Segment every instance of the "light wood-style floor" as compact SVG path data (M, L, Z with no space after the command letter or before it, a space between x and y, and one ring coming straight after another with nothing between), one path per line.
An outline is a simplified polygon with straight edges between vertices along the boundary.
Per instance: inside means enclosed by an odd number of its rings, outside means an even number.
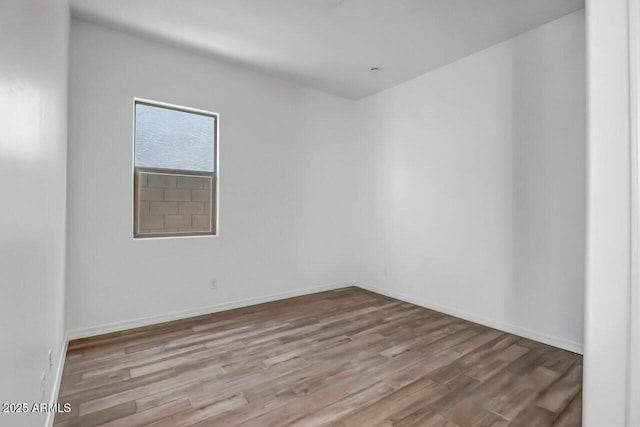
M55 426L198 426L316 426L325 425L366 427L399 426L493 426L580 426L581 420L582 356L356 288L347 288L70 342L58 402L72 404L72 413L56 415Z

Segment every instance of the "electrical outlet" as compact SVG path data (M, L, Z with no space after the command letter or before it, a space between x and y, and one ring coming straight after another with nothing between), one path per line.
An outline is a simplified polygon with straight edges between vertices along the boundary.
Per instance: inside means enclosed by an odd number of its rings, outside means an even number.
M210 290L217 290L218 288L218 280L216 279L212 279L209 286L210 288Z
M44 402L45 397L46 385L46 373L44 370L41 375L40 386L40 402Z
M52 349L49 349L48 352L48 364L49 370L51 370L53 366L52 351Z

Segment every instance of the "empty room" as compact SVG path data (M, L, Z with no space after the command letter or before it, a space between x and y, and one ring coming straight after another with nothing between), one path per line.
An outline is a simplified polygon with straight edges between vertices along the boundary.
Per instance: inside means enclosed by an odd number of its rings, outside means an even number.
M148 426L567 427L640 427L640 289L638 278L638 93L640 0L0 0L0 175L3 195L0 213L0 427Z

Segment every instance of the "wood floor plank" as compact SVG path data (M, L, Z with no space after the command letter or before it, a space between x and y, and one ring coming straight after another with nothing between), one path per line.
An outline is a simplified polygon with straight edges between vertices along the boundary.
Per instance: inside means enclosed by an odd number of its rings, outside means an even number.
M108 409L94 412L87 415L77 415L77 416L58 421L58 417L56 415L55 422L56 427L87 426L96 426L114 420L123 418L136 413L137 409L134 402L129 401L121 404L110 407Z
M142 397L176 387L184 386L190 383L201 380L203 376L214 380L225 372L217 365L203 367L197 370L187 372L155 382L144 385L136 388L124 390L124 391L82 403L81 402L79 410L81 416L93 412L105 409L115 405L135 400Z
M525 408L514 421L509 424L510 427L542 427L551 426L554 420L555 416L552 412L534 405L532 405Z
M480 382L478 386L460 400L448 410L444 412L445 418L450 420L462 427L469 427L481 420L484 415L486 409L495 398L510 393L523 379L506 370L502 370L486 381Z
M375 425L385 420L390 412L398 411L403 409L418 401L423 400L433 390L437 389L437 384L425 378L420 378L402 387L398 388L384 397L379 399L372 399L362 402L363 409L357 410L357 408L348 408L353 414L348 416L344 416L346 412L338 413L334 419L341 418L335 425L342 427L369 425Z
M493 412L508 420L514 420L522 410L523 410L533 401L537 398L541 391L547 388L559 377L558 373L547 368L540 366L536 370L526 377L524 381L508 394L496 400L490 404L488 408Z
M562 377L548 388L535 402L537 406L547 409L552 412L558 413L564 410L566 407L581 390L582 366L576 364Z
M450 364L461 356L459 353L445 349L443 351L425 360L422 360L418 363L412 365L408 365L408 369L404 369L398 370L384 378L383 380L397 389L401 388L410 384L418 378L421 378L425 376L439 368Z
M335 421L357 410L357 408L370 404L377 401L383 396L394 390L390 386L382 382L378 382L371 386L363 389L321 409L313 412L288 425L292 427L306 427L321 426L335 423Z
M55 416L55 426L104 426L111 427L149 425L157 427L312 426L432 427L537 426L579 427L581 423L582 356L354 287L335 290L74 341L69 344L58 403L71 403L72 412Z
M144 411L139 410L135 413L100 425L100 427L134 427L147 425L155 421L172 416L193 409L188 399L181 399L156 406L152 409Z
M212 415L224 413L233 409L247 405L248 403L242 394L235 394L218 399L207 406L195 409L191 411L184 411L153 423L148 426L159 427L187 427L207 419Z
M572 401L569 405L560 415L556 420L553 425L555 427L564 427L580 425L581 421L582 407L582 393L579 393Z
M434 417L437 419L444 419L438 413L444 413L463 397L467 395L466 391L474 389L480 382L464 375L460 375L459 377L445 385L438 384L436 388L431 390L422 400L415 402L403 409L394 411L391 415L388 415L387 422L392 424L395 427L421 426L426 424L435 422Z

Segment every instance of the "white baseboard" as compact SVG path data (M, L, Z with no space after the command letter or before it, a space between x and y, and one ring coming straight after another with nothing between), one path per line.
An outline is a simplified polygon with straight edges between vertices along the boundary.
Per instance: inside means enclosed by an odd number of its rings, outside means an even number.
M58 364L54 381L52 392L49 401L50 404L53 405L57 403L58 399L64 366L66 358L67 349L68 347L69 337L68 335L64 337L64 341L61 346L60 355L58 359ZM52 427L54 422L55 414L54 412L48 412L45 427Z
M430 309L499 330L556 347L583 355L583 344L562 338L541 333L531 330L485 318L453 308L434 303L425 299L360 283L355 286L396 299Z
M306 288L270 294L263 296L244 299L213 305L152 316L130 320L111 323L92 327L69 330L67 334L69 340L83 338L135 328L147 326L165 322L172 321L229 310L294 297L342 288L350 286L357 286L352 282L342 282Z
M355 286L363 289L447 314L489 327L537 341L583 355L583 344L573 341L485 318L460 310L435 303L426 299L368 285L361 282L340 282L320 286L270 294L258 297L244 299L186 310L162 314L158 315L78 329L68 330L63 356L66 355L66 345L69 340L83 338L166 322L238 308L299 296L338 289L350 286ZM58 375L61 375L64 360L62 356Z

